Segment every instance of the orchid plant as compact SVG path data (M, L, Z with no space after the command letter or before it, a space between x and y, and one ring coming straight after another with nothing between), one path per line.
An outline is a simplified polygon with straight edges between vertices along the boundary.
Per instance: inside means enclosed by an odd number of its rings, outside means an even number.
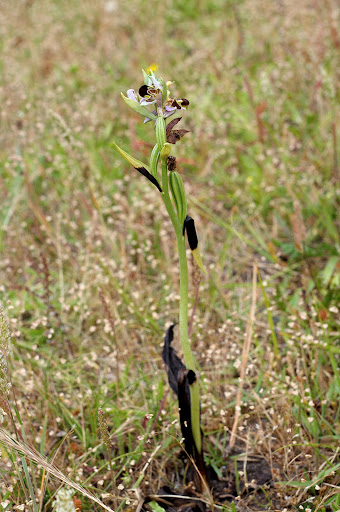
M117 150L134 168L148 179L160 193L174 229L176 237L180 269L180 293L179 324L180 340L185 366L181 362L177 365L177 369L186 371L185 375L178 370L178 374L172 376L173 386L169 377L170 386L177 392L183 383L183 378L187 378L186 387L190 389L189 397L190 411L189 420L191 433L194 443L194 452L202 461L202 442L200 424L200 408L199 387L195 375L195 364L189 340L188 325L188 266L186 252L185 234L195 261L199 268L206 274L200 255L194 220L187 215L187 200L183 182L181 176L176 169L176 158L171 155L173 146L189 131L177 129L177 125L182 118L177 115L188 108L190 102L184 98L172 98L170 88L173 82L166 82L161 78L156 77L153 71L146 73L143 69L144 83L136 93L132 88L128 90L126 96L122 93L122 98L132 110L144 118L144 123L152 122L155 126L155 144L151 153L149 165L138 160L128 154L114 143ZM173 335L172 327L167 333L166 339L170 345Z

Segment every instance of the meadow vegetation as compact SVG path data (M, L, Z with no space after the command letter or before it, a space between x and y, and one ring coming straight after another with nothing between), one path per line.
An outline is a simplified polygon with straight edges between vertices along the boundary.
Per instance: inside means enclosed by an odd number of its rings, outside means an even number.
M165 328L178 320L179 276L175 237L161 198L113 148L113 139L142 162L151 151L149 125L145 125L125 105L119 93L141 86L141 69L157 65L157 75L173 81L177 97L188 98L191 106L180 124L191 132L175 146L178 170L183 177L208 276L199 276L191 263L190 309L201 281L190 335L199 373L205 457L221 479L234 478L237 492L214 510L340 511L340 352L339 335L340 303L339 155L340 12L337 0L218 0L112 1L18 0L0 4L1 64L0 193L0 301L9 320L13 346L8 368L0 377L10 379L11 389L0 386L3 415L0 434L0 510L50 511L58 489L68 483L78 487L73 497L77 510L135 510L146 496L156 494L163 485L183 493L180 432L176 399L169 390L161 355ZM269 463L274 479L264 486L239 486L244 461L261 457ZM234 441L243 453L228 452L234 424Z

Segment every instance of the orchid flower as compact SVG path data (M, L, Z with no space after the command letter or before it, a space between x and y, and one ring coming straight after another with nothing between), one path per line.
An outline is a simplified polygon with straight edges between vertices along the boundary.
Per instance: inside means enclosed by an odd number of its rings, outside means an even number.
M185 110L189 105L189 101L184 98L171 98L170 95L169 86L174 82L166 82L161 78L156 78L152 70L148 75L143 70L144 80L144 84L139 89L137 94L134 89L129 89L126 94L126 96L122 95L127 104L136 112L145 117L144 123L155 119L160 110L154 109L156 110L151 111L145 107L157 104L157 98L161 96L162 99L160 107L162 113L162 117L165 119L173 115L178 110Z

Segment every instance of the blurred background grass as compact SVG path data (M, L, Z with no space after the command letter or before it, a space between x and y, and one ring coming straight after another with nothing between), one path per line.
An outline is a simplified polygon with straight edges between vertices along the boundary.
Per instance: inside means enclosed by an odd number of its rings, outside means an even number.
M150 2L20 0L0 6L1 59L0 208L1 239L0 296L11 322L14 350L10 371L13 387L10 399L24 425L27 440L48 458L55 456L58 465L112 505L112 481L98 431L97 407L106 409L113 446L117 506L132 507L139 496L156 491L161 484L176 485L180 465L176 405L171 394L162 402L167 387L160 355L164 329L178 315L178 275L174 237L161 202L148 183L122 160L112 147L113 139L137 158L146 160L151 150L152 126L141 124L122 101L119 92L142 85L141 68L156 67L156 74L176 82L172 88L178 97L188 97L191 106L180 124L191 131L174 149L190 200L189 212L195 217L201 249L210 277L202 279L192 335L193 347L201 370L203 427L207 434L206 455L223 478L229 466L222 458L233 420L243 340L251 302L252 265L255 261L261 275L253 340L243 395L239 442L271 463L275 483L263 495L242 496L236 506L261 507L271 510L300 508L335 512L339 507L339 476L337 472L339 437L339 341L338 330L340 289L338 164L339 116L339 7L336 1L180 1ZM2 461L2 497L9 507L22 504L25 498L19 477L4 449ZM48 511L59 482L43 479L39 470L35 476L37 492L45 482L47 491L35 494L43 509ZM148 459L158 446L157 452L136 489L132 489ZM317 477L320 490L305 487ZM83 510L93 510L90 502L83 498ZM8 417L3 427L14 434ZM75 431L64 439L71 426Z

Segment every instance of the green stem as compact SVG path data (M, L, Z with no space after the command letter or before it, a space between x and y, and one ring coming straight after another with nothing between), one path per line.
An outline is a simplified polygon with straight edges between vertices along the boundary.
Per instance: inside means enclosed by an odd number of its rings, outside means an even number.
M186 254L185 239L183 233L183 226L181 226L172 204L169 194L167 168L166 162L161 161L162 171L162 194L164 203L175 231L176 236L180 267L180 303L179 322L180 338L185 364L188 369L195 371L195 364L189 341L188 328L188 267ZM190 386L191 407L191 417L192 431L197 451L201 453L202 448L200 422L200 402L198 381L197 381Z

